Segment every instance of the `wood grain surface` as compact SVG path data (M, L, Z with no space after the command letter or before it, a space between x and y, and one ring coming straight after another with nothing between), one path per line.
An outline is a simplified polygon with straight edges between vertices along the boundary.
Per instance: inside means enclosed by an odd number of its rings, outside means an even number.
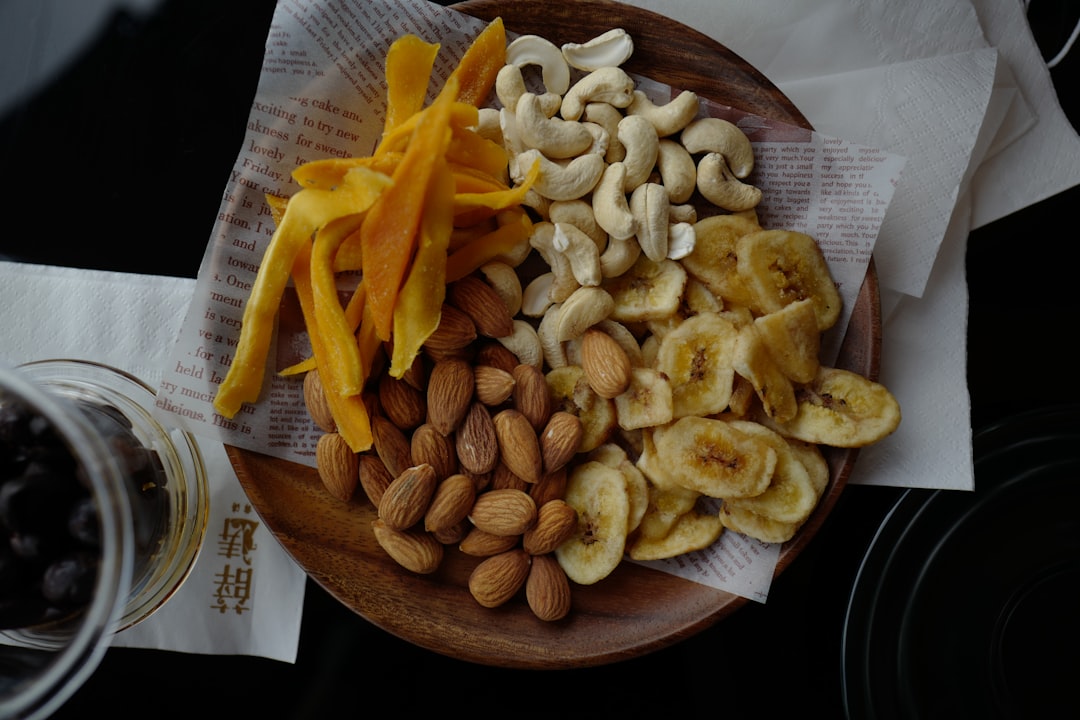
M433 575L419 576L400 569L375 542L370 527L376 513L361 491L346 505L326 494L314 469L229 446L228 453L242 485L262 519L292 557L320 586L363 618L410 643L463 660L494 666L543 669L582 667L625 660L676 643L718 622L746 603L746 599L627 562L599 584L574 588L572 613L565 620L551 624L535 618L522 598L495 609L484 609L471 598L465 582L476 560L449 548L442 568ZM454 7L485 20L501 15L509 31L539 34L559 42L582 42L612 27L624 27L635 39L635 52L626 69L745 111L809 128L807 120L777 88L738 56L694 30L655 13L605 0L566 0L552 3L521 0L473 0ZM876 378L880 359L880 312L876 274L871 267L855 307L838 365ZM809 542L837 500L853 468L856 452L829 449L827 453L833 480L815 512L794 539L783 546L777 572L782 572Z

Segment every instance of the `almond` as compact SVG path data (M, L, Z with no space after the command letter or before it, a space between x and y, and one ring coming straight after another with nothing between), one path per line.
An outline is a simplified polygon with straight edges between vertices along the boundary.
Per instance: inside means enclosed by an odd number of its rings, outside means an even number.
M475 364L495 367L510 373L520 362L514 352L499 342L479 343L475 355Z
M378 509L378 517L389 527L396 530L404 530L416 524L425 516L437 486L434 470L430 465L424 464L407 469L393 480L383 493Z
M472 479L462 474L454 474L447 477L438 484L424 517L424 526L426 530L436 533L443 532L457 525L466 518L474 503L476 496L475 486Z
M537 508L534 501L527 492L511 488L488 490L477 497L468 517L475 527L495 535L510 536L517 536L522 534L536 522Z
M542 472L542 459L538 437L531 424L524 414L514 409L505 409L496 414L493 420L499 455L509 470L529 484L539 481Z
M536 523L523 534L523 548L532 555L542 555L552 552L575 533L578 523L577 511L562 499L552 499L540 506L538 510Z
M371 419L373 445L377 454L386 466L392 476L396 477L412 464L410 443L403 431L387 418L381 415L374 415Z
M515 386L515 381L513 375L505 370L489 365L475 365L474 372L475 395L477 399L489 406L498 406L510 398Z
M483 473L475 473L471 472L462 466L459 466L458 472L466 475L472 479L475 487L478 494L484 491L490 487L493 477L494 471L490 471Z
M544 474L538 482L529 487L528 492L538 507L542 507L546 503L554 499L560 499L564 497L567 483L567 465L561 468Z
M448 437L439 432L433 425L426 423L416 428L413 432L410 441L412 465L429 464L434 468L436 477L441 480L456 472L458 462L453 441Z
M518 547L487 558L480 562L473 570L468 579L469 591L479 604L488 608L498 607L512 598L523 586L527 579L532 558Z
M497 535L472 526L459 543L458 550L467 555L477 557L487 557L504 552L516 546L520 538L514 535Z
M597 394L606 399L611 399L621 394L629 387L631 376L631 362L626 352L613 337L595 327L591 327L583 334L581 346L581 364L590 385Z
M490 484L491 489L511 488L526 491L530 485L515 474L500 460L492 472L492 476Z
M326 433L336 432L336 424L327 401L320 377L317 369L312 369L305 374L303 385L303 398L307 409L311 417L317 426Z
M401 379L413 387L422 391L426 391L427 381L427 369L424 356L418 353L409 368L402 374Z
M356 454L337 432L320 435L316 449L316 460L318 473L327 491L338 500L345 502L351 499L359 480L359 461Z
M429 533L412 530L397 530L390 528L383 520L375 519L372 524L375 539L388 555L400 565L413 572L421 574L429 574L438 569L444 555L444 546Z
M518 364L512 372L515 384L512 396L514 408L526 416L533 428L534 432L539 432L546 424L553 409L553 404L549 387L543 372L540 368L529 364Z
M464 348L471 344L477 337L476 327L469 315L448 303L443 303L439 323L435 330L427 338L424 343L425 348L437 354L441 354Z
M432 535L443 545L453 545L461 542L472 528L471 524L466 520L461 521L446 529L436 531L432 531Z
M448 302L471 318L479 334L491 338L509 337L513 332L513 318L503 299L487 282L477 275L469 275L449 285L447 291Z
M544 472L549 473L561 468L574 457L580 447L583 434L583 426L579 417L571 413L559 410L553 413L539 436L540 447Z
M557 621L567 616L571 609L571 589L568 577L554 556L550 555L533 556L525 586L526 599L530 608L539 619L546 621Z
M390 473L383 461L375 453L364 453L358 456L359 466L359 483L373 506L377 509L385 490L395 477Z
M457 358L447 358L436 362L432 367L428 378L427 399L428 420L441 434L450 435L461 422L469 410L473 399L475 379L472 368L468 362Z
M494 423L488 409L481 402L473 402L455 434L455 447L459 463L471 474L481 474L489 472L494 469L499 459L499 444Z
M425 421L427 411L424 393L403 380L387 375L383 375L378 382L378 397L380 406L384 415L400 429L406 431L414 429Z

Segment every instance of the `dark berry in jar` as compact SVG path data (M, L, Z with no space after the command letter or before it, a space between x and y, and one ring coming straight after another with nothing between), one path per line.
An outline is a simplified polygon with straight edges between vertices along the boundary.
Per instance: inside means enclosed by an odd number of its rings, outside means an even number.
M87 546L97 547L100 542L100 526L97 507L93 499L84 495L73 502L68 516L67 527L68 533L76 540Z
M88 603L92 597L98 569L98 556L94 553L86 551L76 551L63 556L51 563L45 570L42 577L41 592L45 600L57 608L79 608Z

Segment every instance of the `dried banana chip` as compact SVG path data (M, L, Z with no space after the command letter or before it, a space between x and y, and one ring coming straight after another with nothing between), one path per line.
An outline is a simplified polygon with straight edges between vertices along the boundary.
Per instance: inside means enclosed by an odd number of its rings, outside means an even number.
M671 480L682 486L715 498L749 497L760 494L768 487L776 467L777 453L766 441L737 429L724 420L699 417L685 417L654 431L653 436L657 458L664 465Z

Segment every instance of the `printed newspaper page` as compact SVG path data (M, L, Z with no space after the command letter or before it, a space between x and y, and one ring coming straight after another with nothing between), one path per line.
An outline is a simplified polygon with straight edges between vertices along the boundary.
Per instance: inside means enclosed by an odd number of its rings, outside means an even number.
M299 378L283 378L276 372L308 357L309 349L297 298L288 288L281 306L261 398L229 420L215 413L211 403L234 357L245 303L274 227L265 195L288 196L298 189L289 175L298 165L320 158L370 155L382 130L385 89L382 61L391 42L407 32L440 44L432 86L432 96L485 23L446 7L413 0L371 0L367 2L279 0L267 40L262 73L247 128L198 277L195 294L159 390L158 412L195 434L313 467L319 432L306 412ZM765 199L758 209L763 227L801 230L815 236L822 245L848 309L854 302L904 159L705 101L701 112L735 121L749 136L756 152L756 169L750 180L762 189ZM764 602L779 549L727 533L717 547L701 554L702 561L658 563L668 571ZM640 87L658 100L679 91L640 77ZM827 337L823 353L835 352L841 338ZM847 314L837 325L846 328Z

